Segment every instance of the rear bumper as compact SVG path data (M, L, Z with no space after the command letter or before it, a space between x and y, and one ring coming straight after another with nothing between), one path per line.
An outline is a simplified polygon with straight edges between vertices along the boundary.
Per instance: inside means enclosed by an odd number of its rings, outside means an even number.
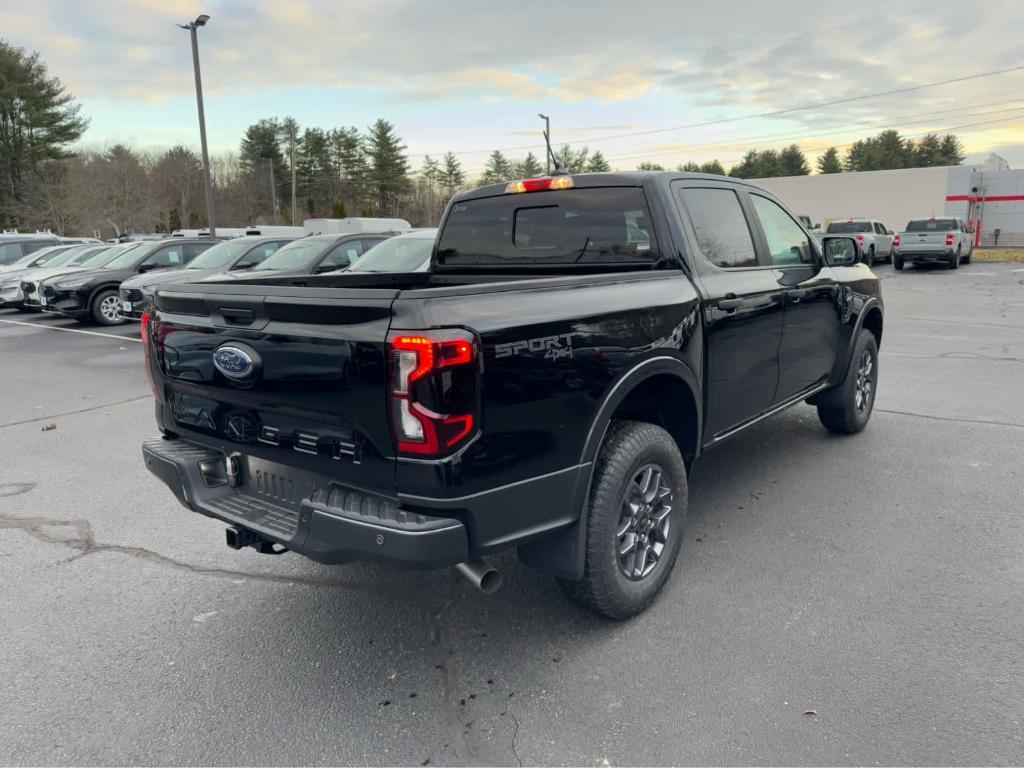
M955 250L951 248L943 248L926 251L907 251L900 249L895 249L894 255L906 262L909 261L946 261L955 256Z
M0 308L14 308L23 306L24 295L19 286L8 289L0 290Z
M464 523L457 519L423 514L404 508L397 499L341 485L328 478L253 459L240 458L240 487L230 486L222 470L226 456L222 452L181 439L154 438L143 442L142 451L147 468L168 486L183 505L194 511L246 530L320 562L339 563L354 560L376 560L409 567L432 568L451 566L469 559L469 537Z

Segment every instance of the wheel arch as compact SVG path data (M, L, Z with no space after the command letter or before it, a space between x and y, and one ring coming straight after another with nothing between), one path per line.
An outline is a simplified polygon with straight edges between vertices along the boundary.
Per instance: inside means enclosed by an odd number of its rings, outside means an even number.
M688 469L699 454L702 438L702 397L698 378L688 364L676 357L665 355L644 360L619 377L609 390L597 411L581 452L580 463L588 467L580 474L571 504L579 512L576 523L562 531L519 548L519 555L523 562L567 580L574 581L582 579L586 550L587 505L596 467L596 459L610 424L618 417L653 423L666 429L676 442Z

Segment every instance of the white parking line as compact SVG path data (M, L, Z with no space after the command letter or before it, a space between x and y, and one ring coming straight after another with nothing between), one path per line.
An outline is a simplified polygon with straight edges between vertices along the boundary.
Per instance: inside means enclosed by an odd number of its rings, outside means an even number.
M62 327L46 325L38 323L0 319L0 323L10 324L59 331L109 338L121 341L129 341L137 343L141 343L141 339L80 329Z

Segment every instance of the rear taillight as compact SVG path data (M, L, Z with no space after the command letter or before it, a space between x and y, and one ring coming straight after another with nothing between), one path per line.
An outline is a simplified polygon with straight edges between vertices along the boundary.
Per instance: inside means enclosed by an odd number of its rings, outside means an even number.
M144 355L144 367L146 376L154 396L159 398L159 391L152 370L152 355L151 342L152 336L151 331L152 317L150 313L144 313L142 317L140 326Z
M895 234L893 243L894 247L899 247L900 245L900 236Z
M476 345L472 337L463 330L433 331L427 334L393 333L389 336L391 419L399 453L421 457L440 457L455 450L475 433L477 420L478 386Z
M863 235L856 235L856 239L858 243L862 246L863 246L865 239Z
M954 243L954 234L952 233L947 233L946 238L946 246L952 246Z

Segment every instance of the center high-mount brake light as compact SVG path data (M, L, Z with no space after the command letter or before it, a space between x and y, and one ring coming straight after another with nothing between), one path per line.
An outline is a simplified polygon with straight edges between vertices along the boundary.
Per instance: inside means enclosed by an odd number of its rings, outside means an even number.
M475 402L476 372L473 365L476 355L473 340L461 331L449 332L434 332L430 335L395 335L390 339L392 424L399 453L424 457L437 457L449 452L473 434L475 426Z
M506 194L570 189L574 187L572 176L556 176L554 177L548 177L515 181L508 183L505 189Z

